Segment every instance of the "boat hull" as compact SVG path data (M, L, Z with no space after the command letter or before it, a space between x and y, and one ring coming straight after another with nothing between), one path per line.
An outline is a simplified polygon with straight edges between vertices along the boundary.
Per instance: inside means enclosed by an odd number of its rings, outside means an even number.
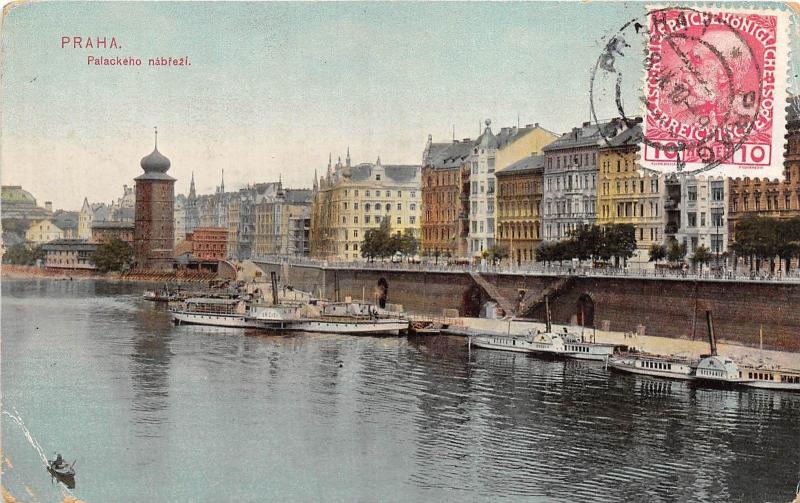
M768 381L748 381L739 383L742 386L751 388L773 390L787 391L800 392L800 384L796 383L791 383Z
M203 314L180 312L171 312L171 317L174 322L180 324L188 324L235 328L249 328L256 327L257 324L248 320L242 315L225 315Z
M301 320L292 321L270 322L258 322L257 327L267 330L289 331L357 335L399 335L401 331L408 329L408 322L401 320Z
M472 346L483 349L497 350L515 352L526 353L530 353L531 349L525 347L519 346L512 346L493 344L488 342L476 341L474 340L470 342Z
M682 380L692 380L694 379L692 375L688 374L640 368L625 364L610 362L609 367L617 371L633 374L665 379Z

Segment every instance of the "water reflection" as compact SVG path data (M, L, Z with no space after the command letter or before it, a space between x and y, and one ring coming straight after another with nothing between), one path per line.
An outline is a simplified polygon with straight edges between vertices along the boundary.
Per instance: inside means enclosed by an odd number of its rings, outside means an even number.
M166 500L193 501L198 491L215 500L243 499L308 500L323 498L349 501L386 499L440 501L519 499L530 501L790 501L798 473L796 454L800 449L800 396L756 390L711 390L684 383L609 372L602 363L539 359L520 354L471 349L458 337L379 338L298 334L285 336L232 329L170 325L164 306L141 301L141 285L76 282L29 282L3 288L3 381L5 397L35 415L30 422L40 425L68 410L69 432L44 430L62 445L76 437L85 443L66 447L87 454L80 486L89 501L120 501L137 492L140 479ZM112 461L130 453L135 471L129 483L115 471ZM38 378L52 364L66 372L69 384ZM23 458L24 446L3 432L13 458ZM199 453L214 461L206 467L184 462Z

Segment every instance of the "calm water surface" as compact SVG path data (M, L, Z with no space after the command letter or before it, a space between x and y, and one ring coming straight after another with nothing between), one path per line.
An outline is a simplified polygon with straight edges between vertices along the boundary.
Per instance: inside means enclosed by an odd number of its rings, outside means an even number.
M8 281L2 284L2 389L4 410L16 409L48 455L56 450L77 461L76 496L89 502L164 501L483 501L500 499L535 501L675 501L790 501L800 475L800 396L772 392L704 390L678 383L608 373L601 364L539 360L520 354L474 350L469 353L463 339L445 336L421 339L304 335L280 337L239 330L170 325L164 306L141 301L141 285L86 281L43 281ZM61 496L18 426L2 418L2 450L14 467L4 466L3 484L19 497L29 488L39 501L54 501Z

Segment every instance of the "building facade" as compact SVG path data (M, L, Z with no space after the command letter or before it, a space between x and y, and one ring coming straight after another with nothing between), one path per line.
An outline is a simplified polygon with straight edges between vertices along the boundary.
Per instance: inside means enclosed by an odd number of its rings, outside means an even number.
M392 232L404 233L407 229L419 237L421 196L420 183L421 170L419 165L383 165L378 157L376 163L350 164L349 151L345 164L339 161L334 168L329 160L326 176L314 180L313 199L311 214L311 255L318 258L345 260L361 260L360 249L364 234L368 229L377 228L384 219L388 219Z
M509 250L509 259L517 265L535 260L535 251L541 241L541 218L540 211L542 199L542 189L545 157L541 154L535 154L518 161L496 172L497 184L497 244Z
M64 231L50 220L38 220L40 221L33 222L25 233L25 239L30 242L40 244L64 238Z
M447 143L433 143L430 134L422 158L421 181L421 254L429 256L448 256L463 257L467 256L467 240L469 233L469 192L463 195L465 186L469 187L469 167L467 161L476 142L468 138Z
M544 177L543 214L543 239L549 241L561 240L568 237L571 231L582 225L588 225L596 223L597 197L597 180L598 170L597 159L599 147L609 139L615 137L625 126L621 120L617 119L599 124L584 122L581 127L576 127L543 149L546 155Z
M135 269L164 272L173 270L174 258L174 187L175 179L166 174L171 165L170 160L157 151L157 142L153 152L143 158L140 163L144 173L135 178L135 207L134 252Z
M93 255L98 245L82 240L72 240L62 239L41 245L45 255L45 267L51 269L92 270L96 269L93 260Z
M312 195L312 191L305 189L284 189L280 185L273 197L263 197L254 209L254 223L253 256L262 257L272 255L308 255L310 243L310 222Z
M743 218L751 216L767 216L780 219L800 217L800 118L798 112L800 101L794 100L790 103L787 121L787 147L785 153L785 166L783 180L778 180L741 178L729 179L728 202L728 243L735 242L736 223Z
M103 222L95 222L92 226L92 232L91 243L101 243L116 238L126 243L132 247L134 243L134 234L135 222L130 222L105 221Z
M227 229L215 227L199 227L187 234L186 242L191 244L191 252L194 258L201 261L214 261L225 260L227 255L227 247L228 233Z
M728 179L721 177L710 177L676 174L672 174L665 177L666 193L665 207L666 213L665 235L668 241L675 241L686 246L687 257L691 257L699 247L703 246L712 253L720 255L728 249L728 228L727 205Z
M637 125L623 130L614 137L602 142L598 152L598 183L596 223L599 225L616 224L629 224L634 227L637 250L631 261L641 263L649 263L649 249L653 244L662 245L665 239L664 230L666 219L664 207L666 189L663 175L655 171L645 170L638 164L638 146L642 139L641 125Z

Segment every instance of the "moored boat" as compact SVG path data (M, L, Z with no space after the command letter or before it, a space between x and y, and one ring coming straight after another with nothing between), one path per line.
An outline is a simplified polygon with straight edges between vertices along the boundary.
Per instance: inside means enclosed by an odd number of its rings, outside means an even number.
M741 367L741 380L740 384L747 387L764 389L790 391L800 392L800 370L793 370L777 368L768 368L761 366L757 367Z
M483 334L469 337L468 344L479 348L497 350L528 353L532 351L531 346L532 341L530 335L524 336L506 334L484 333Z
M398 335L409 328L409 321L385 311L372 304L361 302L323 302L312 300L306 304L298 305L281 305L276 303L268 306L254 306L246 318L257 327L266 330L294 331L359 335Z
M258 325L247 318L248 304L245 300L235 299L194 297L178 302L170 303L169 310L172 321L178 324L193 324L226 327L241 328L254 327Z
M684 380L690 380L694 378L694 362L685 357L671 355L667 356L645 353L629 353L609 358L609 367L616 370L633 374L643 375L662 378Z

